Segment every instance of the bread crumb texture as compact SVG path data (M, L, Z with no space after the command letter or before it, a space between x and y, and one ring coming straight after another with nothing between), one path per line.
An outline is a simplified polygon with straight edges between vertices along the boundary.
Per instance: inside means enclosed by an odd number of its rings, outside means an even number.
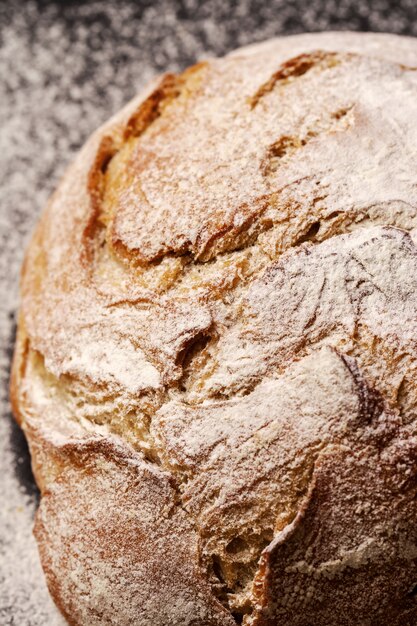
M93 135L68 171L45 210L29 248L23 270L21 312L13 375L13 405L30 443L36 477L43 493L35 529L50 591L71 625L201 626L332 626L414 626L417 622L417 386L417 250L413 233L417 225L417 43L393 36L328 34L280 39L238 51L222 59L203 61L180 75L165 75Z

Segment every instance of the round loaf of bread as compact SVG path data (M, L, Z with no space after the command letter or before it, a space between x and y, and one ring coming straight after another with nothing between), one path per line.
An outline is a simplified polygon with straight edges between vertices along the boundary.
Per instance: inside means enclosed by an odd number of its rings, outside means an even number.
M23 269L21 309L12 378L14 412L28 438L36 479L43 495L34 528L50 592L69 623L78 626L416 626L417 620L417 246L417 41L388 35L328 33L282 38L239 50L223 59L204 61L177 75L167 73L92 136L72 164L44 212L29 247Z

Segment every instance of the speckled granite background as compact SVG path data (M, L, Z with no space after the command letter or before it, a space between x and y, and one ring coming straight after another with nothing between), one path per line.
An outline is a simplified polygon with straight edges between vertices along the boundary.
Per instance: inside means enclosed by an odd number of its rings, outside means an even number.
M415 0L355 2L348 0L232 0L199 1L194 0L129 2L121 1L63 2L0 0L0 396L0 626L56 626L62 623L46 591L31 530L38 497L31 473L27 448L22 434L11 418L8 400L8 379L18 301L18 275L24 247L41 208L73 155L91 131L138 91L151 77L162 71L180 69L204 56L220 55L238 46L277 35L306 31L337 29L387 31L417 36L417 5Z

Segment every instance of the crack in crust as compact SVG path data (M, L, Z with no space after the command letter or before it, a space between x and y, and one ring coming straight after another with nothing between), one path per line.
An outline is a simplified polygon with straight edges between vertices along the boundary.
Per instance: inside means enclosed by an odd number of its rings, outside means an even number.
M348 116L353 109L353 105L349 105L337 110L331 113L328 119L324 118L316 122L316 126L306 130L305 134L301 137L295 136L282 136L269 147L263 163L261 164L262 170L265 176L271 176L281 165L295 154L299 150L305 146L311 141L323 133L329 133L346 130L354 123L353 115ZM319 201L324 198L318 198Z
M414 178L416 130L410 115L417 93L417 81L410 68L369 55L313 50L280 64L270 55L234 57L199 65L178 76L166 75L156 88L90 141L48 207L30 248L24 269L22 314L14 370L14 402L31 442L36 477L44 493L37 529L46 571L63 610L74 624L111 624L112 587L102 595L87 559L94 559L86 528L73 549L86 499L78 483L97 495L90 521L108 543L114 538L135 604L145 607L141 624L273 626L279 620L293 626L334 625L334 597L345 612L348 626L367 620L374 626L381 610L398 626L403 615L417 616L410 581L416 573L415 545L415 455L417 295L415 243L405 231L417 227L417 198ZM173 605L168 612L156 590L141 591L141 563L152 568ZM75 586L59 577L59 568L77 568L77 551L87 554ZM162 560L169 560L181 597L167 583L162 564L152 558L152 545ZM138 618L131 601L116 583L127 607L119 610L123 626ZM96 565L102 582L116 575L109 554ZM172 533L180 543L179 558L170 540L164 548L164 533ZM189 576L197 581L193 599L183 583ZM69 491L75 513L60 512ZM122 506L126 533L113 526ZM143 554L134 535L149 538ZM77 609L72 594L83 597ZM58 556L60 541L67 551ZM175 533L170 521L179 519ZM165 530L156 524L160 514Z
M400 138L379 138L380 112L368 103L371 90L382 94L398 80L397 71L410 76L409 70L395 66L378 67L381 63L350 54L316 53L303 56L302 67L315 67L321 58L329 72L305 72L303 82L285 83L285 95L268 93L269 105L258 112L245 111L245 105L230 99L220 86L215 67L200 67L177 81L183 89L174 99L170 94L162 110L133 142L129 140L109 162L102 204L107 225L107 256L102 257L105 269L111 266L158 290L171 289L179 281L186 284L195 262L215 261L235 250L240 251L255 245L258 257L265 255L274 258L288 247L297 243L315 222L321 221L321 240L345 230L366 218L369 210L381 210L373 220L407 228L415 226L415 202L408 203L414 192L404 181L402 159L411 155L405 147L400 162L385 147ZM368 147L361 153L361 136L365 127L374 134L375 168L368 180L368 192L364 186L361 200L351 203L364 179ZM396 181L403 181L393 196L385 181L386 170L400 169ZM402 117L401 108L407 109L394 99L385 104L386 114ZM252 142L245 136L245 145L238 145L242 127L247 135L255 135ZM185 137L186 158L180 158L181 143ZM200 121L207 113L208 101L213 119ZM386 71L386 90L379 75ZM297 154L301 148L304 152L301 166ZM349 71L354 77L350 83L344 78ZM318 91L316 99L311 101L311 90ZM223 124L230 125L222 140ZM189 138L185 134L191 126L194 130ZM219 161L219 152L225 152L224 160ZM218 127L214 142L212 127ZM171 153L170 145L176 146L176 154ZM223 188L226 177L230 190Z
M385 413L380 396L367 386L354 362L347 357L342 358L331 350L325 349L307 357L276 378L268 378L246 396L226 401L205 402L202 406L191 407L178 400L164 405L153 418L151 428L163 464L179 481L185 508L198 521L205 560L215 559L223 589L228 591L229 606L237 613L251 614L250 596L252 583L258 567L259 556L275 534L292 522L311 481L316 460L325 447L338 443L349 446L349 439L366 438L366 431L380 431L380 441L384 441L396 432L398 419ZM306 416L300 416L299 410L311 398ZM331 392L337 385L338 397ZM275 466L271 464L271 459L279 460Z
M284 63L277 72L275 72L267 82L259 88L255 95L250 98L250 105L253 110L265 96L274 90L277 84L284 85L291 81L304 75L314 68L320 71L331 68L339 63L339 59L337 53L326 52L320 50L307 54L302 54Z

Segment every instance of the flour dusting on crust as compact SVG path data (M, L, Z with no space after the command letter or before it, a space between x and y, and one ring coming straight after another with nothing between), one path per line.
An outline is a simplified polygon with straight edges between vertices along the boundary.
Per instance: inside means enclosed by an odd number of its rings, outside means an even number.
M383 614L392 626L412 626L417 618L414 587L417 574L416 423L417 251L413 236L417 223L416 145L417 47L383 47L392 40L364 35L359 41L347 35L323 35L272 42L216 60L203 62L179 75L165 75L90 138L48 204L28 251L23 272L22 305L13 376L13 404L30 443L36 477L43 493L35 530L52 595L71 624L233 625L339 626L338 605L347 626L380 624Z

